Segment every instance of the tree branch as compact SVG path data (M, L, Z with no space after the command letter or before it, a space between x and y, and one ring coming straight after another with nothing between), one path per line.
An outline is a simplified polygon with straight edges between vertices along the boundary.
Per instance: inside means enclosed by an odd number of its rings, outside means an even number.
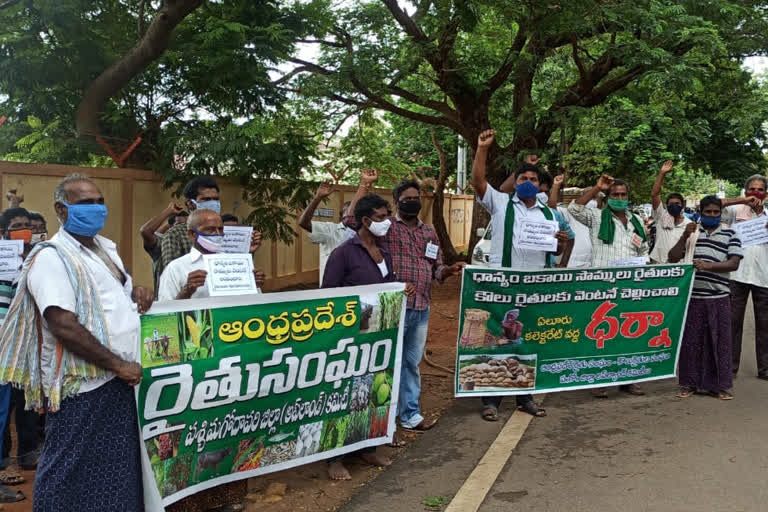
M11 7L19 3L22 0L6 0L5 2L1 3L0 4L0 10L6 9Z
M417 105L437 111L453 119L457 119L457 112L453 109L445 102L436 101L422 98L411 92L394 85L389 85L387 88L395 95L403 98Z
M527 40L527 33L519 28L503 64L491 78L487 82L485 94L489 97L505 82L513 70L517 62L513 57L521 52L525 45Z
M299 39L295 41L300 43L313 44L319 44L339 48L344 48L344 44L339 42L323 40L311 39Z
M138 38L140 39L144 36L145 30L145 16L146 0L140 0L138 12L138 25L137 29L138 33Z
M140 41L127 54L114 63L92 82L85 92L76 113L76 128L80 135L94 135L99 133L99 124L100 112L104 106L113 96L163 54L169 45L171 35L178 24L191 13L203 5L204 0L166 0Z

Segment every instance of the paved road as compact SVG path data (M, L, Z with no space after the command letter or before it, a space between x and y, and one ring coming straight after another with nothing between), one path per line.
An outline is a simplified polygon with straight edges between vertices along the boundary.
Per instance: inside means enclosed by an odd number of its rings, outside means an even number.
M551 394L546 403L549 417L532 423L480 508L481 512L535 511L602 512L689 512L755 512L768 510L768 488L765 484L768 466L768 445L765 441L768 421L768 382L756 379L753 320L750 314L745 329L745 346L740 374L734 385L735 400L726 403L707 396L696 396L683 400L675 399L676 382L672 380L646 384L647 397L630 397L613 392L609 400L595 400L583 392Z

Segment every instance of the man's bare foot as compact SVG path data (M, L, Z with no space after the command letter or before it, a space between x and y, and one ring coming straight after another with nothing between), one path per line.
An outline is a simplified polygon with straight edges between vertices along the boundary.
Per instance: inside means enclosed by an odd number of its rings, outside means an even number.
M336 461L328 463L328 475L331 480L351 480L351 475L347 469L340 460Z
M374 452L364 453L360 454L360 458L366 463L373 466L382 467L386 467L391 465L392 461L388 458L378 454Z

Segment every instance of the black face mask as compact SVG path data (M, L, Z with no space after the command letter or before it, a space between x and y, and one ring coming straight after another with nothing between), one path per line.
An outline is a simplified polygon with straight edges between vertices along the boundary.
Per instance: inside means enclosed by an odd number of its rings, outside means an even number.
M402 200L398 202L398 212L402 218L406 219L410 219L414 218L418 215L420 211L422 206L420 200L412 200L404 201Z

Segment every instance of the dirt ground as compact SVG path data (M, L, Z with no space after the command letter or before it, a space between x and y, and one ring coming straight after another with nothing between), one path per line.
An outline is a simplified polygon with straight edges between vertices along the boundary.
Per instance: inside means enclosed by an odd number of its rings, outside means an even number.
M309 510L320 512L333 512L385 469L372 468L353 458L348 464L353 480L342 482L330 481L327 476L325 463L321 462L248 480L247 484L234 485L228 494L238 497L243 495L247 486L249 494L241 506L228 507L228 510L257 510L261 512L289 512ZM460 283L456 278L441 286L433 286L433 302L431 311L427 344L427 358L436 365L452 368L455 361L455 349L458 324L458 310ZM452 374L423 362L421 370L422 376L422 412L429 417L440 417L453 400L453 385ZM24 485L12 487L22 490L27 497L24 501L12 504L3 504L2 512L31 512L32 506L34 471L22 471L22 475L27 479ZM271 483L287 484L287 491L283 499L274 503L263 502L264 492ZM408 449L407 445L402 448L379 447L380 452L392 458L396 458ZM402 439L409 443L420 434L401 432ZM188 507L184 507L185 511L194 512ZM220 499L222 493L214 491ZM174 512L179 508L171 507Z

